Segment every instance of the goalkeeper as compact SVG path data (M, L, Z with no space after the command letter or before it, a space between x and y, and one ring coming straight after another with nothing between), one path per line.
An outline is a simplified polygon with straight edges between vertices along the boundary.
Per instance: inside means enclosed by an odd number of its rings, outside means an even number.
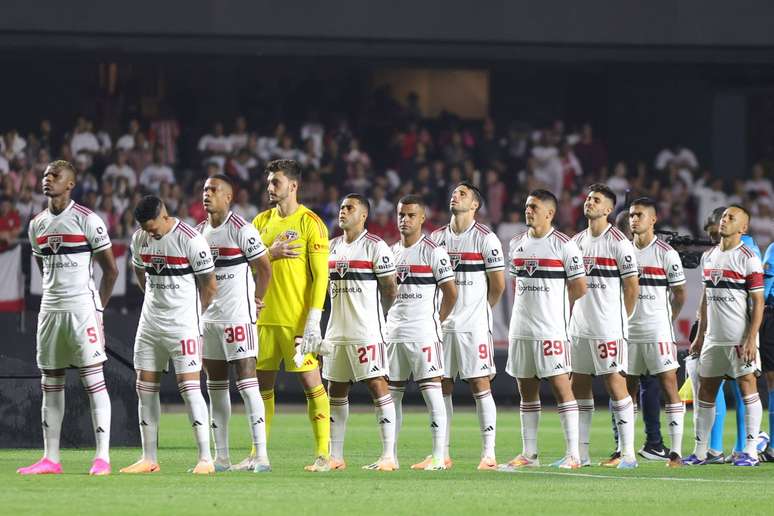
M328 395L322 384L318 361L314 355L319 352L322 342L320 324L328 283L328 230L321 218L297 201L301 172L301 166L294 160L276 160L268 163L266 169L269 201L272 208L257 215L253 221L269 251L272 268L272 280L264 298L265 305L258 318L259 348L257 375L266 411L266 431L269 438L275 403L274 386L277 372L283 359L285 371L297 373L304 390L307 401L308 414L315 440L315 462L305 467L307 471L320 472L329 470L330 408ZM252 454L235 469L250 469ZM315 353L300 354L300 347Z

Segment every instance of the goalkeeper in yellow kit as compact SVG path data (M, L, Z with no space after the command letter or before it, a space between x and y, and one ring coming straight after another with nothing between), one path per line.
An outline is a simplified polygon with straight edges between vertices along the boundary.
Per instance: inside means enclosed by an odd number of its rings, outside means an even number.
M272 208L257 215L253 221L269 251L272 268L272 280L264 298L265 307L261 311L258 321L259 347L257 375L266 411L266 431L269 436L275 404L274 386L277 372L282 361L286 371L297 373L306 395L309 418L315 439L316 459L306 470L316 472L329 470L330 409L328 396L323 386L316 357L311 353L302 356L299 350L303 344L305 349L318 350L321 344L320 321L328 284L328 231L321 219L297 200L301 171L300 165L295 160L274 160L266 166L269 200ZM234 469L250 469L252 455Z

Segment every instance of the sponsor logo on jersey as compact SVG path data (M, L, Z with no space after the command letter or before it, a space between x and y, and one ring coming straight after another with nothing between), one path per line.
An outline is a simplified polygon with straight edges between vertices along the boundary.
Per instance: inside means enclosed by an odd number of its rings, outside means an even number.
M531 277L536 270L537 270L538 266L538 260L534 259L527 259L524 263L524 267L527 272Z
M410 266L406 264L401 264L397 265L396 270L397 275L401 282L405 281L406 278L410 276Z
M166 266L166 257L162 256L152 256L151 259L151 264L154 269L157 273L160 273L162 269Z
M219 248L216 246L211 246L210 249L212 257L215 261L219 256Z
M63 240L61 235L53 235L47 237L47 242L53 253L57 253L61 245Z
M346 274L348 271L349 265L348 261L344 260L340 260L336 261L336 270L341 277L343 278Z
M587 276L594 269L595 265L595 258L593 257L585 257L583 258L584 266Z
M713 284L713 285L717 286L723 275L723 271L718 269L714 269L710 271L710 279Z
M459 253L449 253L451 264L453 270L456 270L461 260L461 254Z

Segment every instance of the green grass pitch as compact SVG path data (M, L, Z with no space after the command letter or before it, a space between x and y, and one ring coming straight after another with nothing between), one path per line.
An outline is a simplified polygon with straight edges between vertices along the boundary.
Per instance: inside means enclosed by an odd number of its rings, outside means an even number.
M161 424L160 473L143 476L120 475L116 470L137 460L139 449L112 449L113 476L92 479L86 475L93 450L64 450L63 457L64 476L19 477L15 468L37 460L40 450L0 450L0 513L9 515L30 514L131 514L135 515L176 514L389 514L612 514L619 515L658 514L774 514L770 496L774 487L774 466L766 463L756 468L709 466L670 470L663 463L641 460L639 469L624 472L596 466L568 472L543 467L515 474L476 471L480 443L475 412L462 409L454 413L452 440L453 470L438 472L410 471L409 466L429 453L430 440L425 413L413 410L406 413L400 440L401 471L391 473L364 471L360 467L376 459L380 447L373 413L354 409L349 421L345 451L348 470L323 474L307 474L301 467L312 459L310 429L304 412L280 406L274 421L269 449L274 471L267 474L225 473L203 478L186 473L196 460L192 433L184 413L164 414ZM500 406L499 410L497 448L499 462L505 462L520 450L518 414L513 406ZM542 416L540 434L541 456L546 465L563 454L563 440L557 413L547 410ZM592 440L593 459L598 461L609 453L612 441L608 410L596 410ZM232 460L239 461L248 453L248 434L243 414L235 413L231 423ZM734 414L729 411L726 428L726 447L733 443ZM685 453L691 452L691 411L686 414ZM642 438L642 427L638 421L637 445Z

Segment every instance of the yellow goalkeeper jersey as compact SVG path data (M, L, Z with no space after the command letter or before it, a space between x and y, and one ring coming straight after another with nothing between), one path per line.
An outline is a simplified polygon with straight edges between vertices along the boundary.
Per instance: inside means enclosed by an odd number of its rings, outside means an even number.
M269 248L276 239L291 241L300 245L298 257L272 260L272 277L264 300L265 306L260 315L257 325L276 325L294 328L298 335L302 333L310 307L323 308L328 282L328 234L327 227L317 215L302 204L296 212L286 217L281 217L275 208L263 212L254 217L253 224L260 233L263 243Z

